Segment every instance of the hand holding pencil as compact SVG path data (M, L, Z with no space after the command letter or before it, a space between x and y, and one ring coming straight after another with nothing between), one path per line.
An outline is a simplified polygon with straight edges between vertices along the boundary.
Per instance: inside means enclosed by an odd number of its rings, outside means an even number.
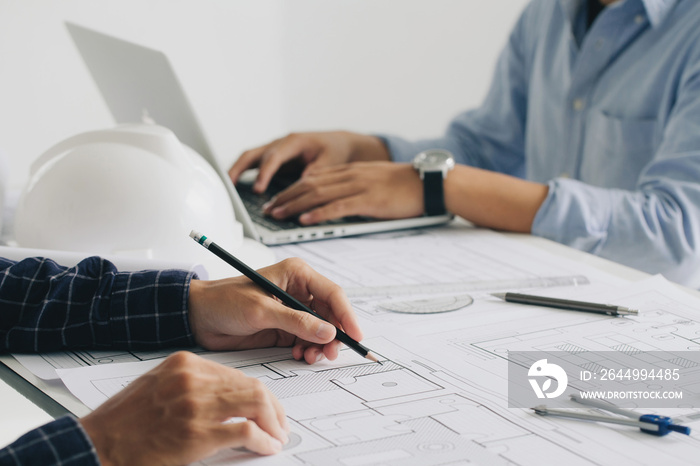
M314 270L300 258L288 259L272 266L254 271L209 240L204 244L205 237L194 232L190 235L198 242L239 270L245 276L208 282L193 280L190 286L190 321L198 343L208 349L216 350L231 349L245 349L270 346L293 346L292 353L296 359L304 359L310 364L323 358L336 359L341 341L370 360L376 361L375 356L356 341L363 339L356 317L342 289Z

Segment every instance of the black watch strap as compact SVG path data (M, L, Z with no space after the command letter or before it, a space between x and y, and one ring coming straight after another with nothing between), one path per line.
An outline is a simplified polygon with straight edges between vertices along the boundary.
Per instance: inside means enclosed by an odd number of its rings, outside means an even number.
M446 209L444 200L443 181L443 175L441 171L437 171L433 172L424 172L424 198L425 212L427 216L446 215Z

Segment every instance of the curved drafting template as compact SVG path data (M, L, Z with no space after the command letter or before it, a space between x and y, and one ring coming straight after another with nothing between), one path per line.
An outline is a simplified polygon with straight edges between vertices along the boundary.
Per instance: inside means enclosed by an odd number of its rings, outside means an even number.
M469 295L452 296L436 297L423 299L400 301L392 301L379 303L378 307L395 312L413 314L427 314L448 312L461 309L473 303L473 298Z

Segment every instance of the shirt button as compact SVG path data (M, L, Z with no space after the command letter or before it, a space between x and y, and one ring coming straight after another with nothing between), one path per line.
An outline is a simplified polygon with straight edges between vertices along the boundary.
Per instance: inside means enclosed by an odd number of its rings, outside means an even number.
M579 98L578 98L573 101L573 109L579 111L577 110L581 110L585 107L585 103L583 99Z
M644 16L641 14L639 14L635 16L634 20L636 24L642 24L645 20Z

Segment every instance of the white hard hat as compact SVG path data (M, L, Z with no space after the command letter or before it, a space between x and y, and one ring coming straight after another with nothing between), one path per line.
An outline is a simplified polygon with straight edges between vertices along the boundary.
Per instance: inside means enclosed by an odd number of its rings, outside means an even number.
M21 247L81 252L203 264L212 278L237 275L235 270L190 239L189 232L193 229L201 230L223 247L245 260L254 251L251 267L269 264L273 255L266 248L249 240L244 241L241 224L236 221L231 201L222 181L212 167L194 151L181 143L170 130L156 125L136 124L80 134L55 145L32 164L29 180L20 198L15 217L15 242Z

